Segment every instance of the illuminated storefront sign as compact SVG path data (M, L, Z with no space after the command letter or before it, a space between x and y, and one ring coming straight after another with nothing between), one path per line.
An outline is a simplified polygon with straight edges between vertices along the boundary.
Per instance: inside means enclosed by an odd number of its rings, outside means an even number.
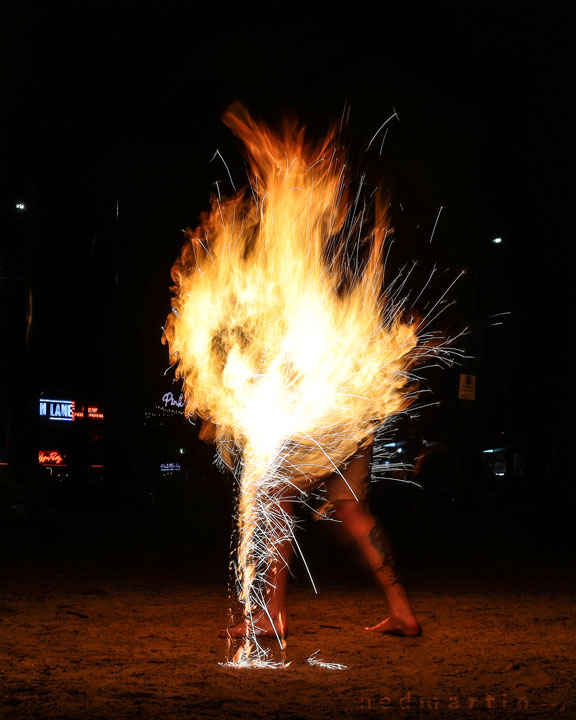
M100 420L104 420L104 414L101 409L96 406L88 406L85 408L80 408L80 410L74 412L74 417L79 419L86 418Z
M87 414L88 418L95 419L104 419L104 415L102 411L96 406L90 407L91 406L87 407Z
M53 450L54 451L39 451L38 462L42 465L64 465L64 459L62 455L57 451Z
M164 407L173 407L184 408L185 404L184 398L184 394L180 393L178 400L174 396L172 392L168 392L163 395L162 400L164 404Z
M178 463L162 463L160 466L161 472L177 472L181 470L181 465Z
M74 400L60 400L39 398L39 417L53 421L73 421L76 419L86 418L96 420L104 420L104 412L97 406L91 406L76 408Z
M57 400L41 398L39 402L39 415L53 421L74 421L74 401L70 400Z

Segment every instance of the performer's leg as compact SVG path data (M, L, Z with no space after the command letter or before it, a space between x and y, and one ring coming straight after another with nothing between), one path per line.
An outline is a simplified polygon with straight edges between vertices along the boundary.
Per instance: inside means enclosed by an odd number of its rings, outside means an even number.
M254 616L253 621L256 628L256 634L261 637L285 637L287 633L286 593L293 551L288 520L285 520L286 528L281 527L282 518L278 517L278 529L284 538L275 548L273 558L266 577L267 587L266 594L267 598L266 609ZM220 631L220 637L244 637L248 634L253 634L252 624L244 619L235 626ZM292 499L279 500L279 505L284 513L291 518L294 511Z
M274 622L275 628L279 635L287 635L286 594L293 552L293 545L290 530L287 526L282 530L284 538L281 543L277 546L267 579L269 584L267 588L267 595L268 599L267 606L268 613ZM288 516L292 517L294 512L293 500L283 500L279 503L282 509Z
M385 594L389 609L389 615L381 623L365 629L370 631L408 636L420 635L422 631L403 586L399 581L396 568L394 551L386 532L371 512L368 503L363 500L334 500L335 513L336 517L355 541L363 554Z

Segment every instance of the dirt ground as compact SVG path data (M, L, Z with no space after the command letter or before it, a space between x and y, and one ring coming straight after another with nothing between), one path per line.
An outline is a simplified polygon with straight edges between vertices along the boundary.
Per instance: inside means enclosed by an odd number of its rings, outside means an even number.
M438 567L433 562L438 546L421 548L421 558L413 560L408 585L425 633L419 639L367 635L362 628L384 616L381 597L366 575L353 571L347 560L324 567L314 552L319 531L314 528L308 538L312 566L320 564L316 596L300 569L289 591L291 632L285 652L287 666L278 670L226 668L227 643L216 636L228 612L225 572L220 571L224 553L209 562L186 563L187 553L166 555L174 536L165 537L159 552L153 538L147 544L118 543L122 522L116 520L118 533L113 541L94 532L49 539L42 545L37 534L32 541L22 530L5 532L1 539L23 547L16 561L4 559L0 597L0 718L7 720L26 718L85 720L124 718L380 718L575 718L576 696L574 689L576 618L571 564L553 547L518 564L514 552L506 558L469 546ZM308 664L313 653L317 659L346 666L339 670ZM518 544L533 552L520 534Z

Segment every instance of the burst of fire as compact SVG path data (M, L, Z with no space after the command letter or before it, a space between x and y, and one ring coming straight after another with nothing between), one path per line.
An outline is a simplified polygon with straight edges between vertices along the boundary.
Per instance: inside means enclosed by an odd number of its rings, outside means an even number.
M244 144L249 164L249 188L226 199L213 196L211 211L202 215L198 229L187 231L187 241L173 269L173 308L164 330L177 375L183 379L187 413L210 421L216 425L216 442L221 460L236 471L239 482L238 520L237 589L251 635L245 647L244 660L256 643L258 613L265 612L266 575L281 539L294 528L278 503L278 489L297 477L319 478L335 471L390 418L407 407L415 395L408 368L432 350L431 335L422 336L423 320L405 320L399 297L383 292L383 252L389 226L377 200L372 225L366 228L367 206L349 190L345 154L338 146L333 132L319 145L309 144L296 124L287 123L279 134L257 124L241 107L233 107L223 119Z

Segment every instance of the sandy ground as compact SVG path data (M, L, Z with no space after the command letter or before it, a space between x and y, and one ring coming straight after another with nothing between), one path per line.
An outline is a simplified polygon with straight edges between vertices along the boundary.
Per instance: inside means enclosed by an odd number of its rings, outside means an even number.
M469 565L456 556L440 570L424 559L409 578L413 601L425 630L423 637L411 639L365 634L363 627L381 618L385 609L379 594L366 575L353 572L347 561L318 572L319 594L315 596L301 569L290 590L291 633L285 653L287 666L280 669L232 669L222 665L227 656L227 643L216 636L227 615L226 579L212 563L188 565L179 557L165 558L161 552L148 556L140 544L137 555L123 549L119 556L98 550L99 537L92 537L80 562L76 551L61 559L63 538L47 546L58 549L59 563L35 542L28 543L17 562L4 562L0 590L0 719L9 720L24 718L68 719L149 718L405 718L547 718L576 717L576 694L574 690L576 612L574 608L575 593L565 574L571 571L564 556L554 564L547 555L510 568L508 559L498 565L492 555L482 560L468 548ZM309 665L308 660L315 652L318 659L347 666L338 670ZM308 544L315 546L315 528Z

